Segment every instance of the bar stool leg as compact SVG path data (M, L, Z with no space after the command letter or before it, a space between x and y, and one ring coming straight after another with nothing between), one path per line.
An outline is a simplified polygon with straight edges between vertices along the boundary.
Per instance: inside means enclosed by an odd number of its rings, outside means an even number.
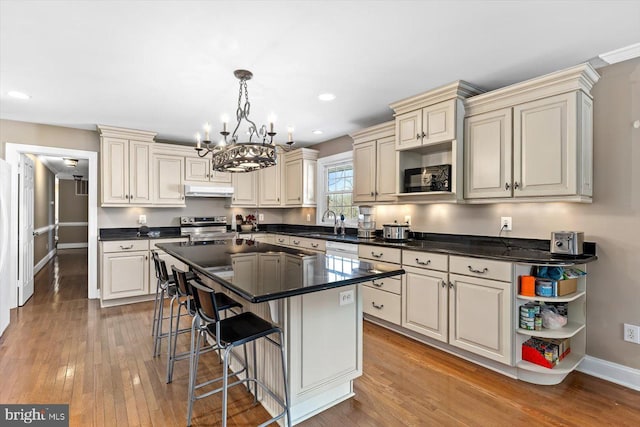
M191 369L189 391L188 396L187 421L187 426L191 426L192 414L193 406L195 399L195 387L197 379L197 372L199 360L201 341L203 331L198 331L197 336L195 347L195 350L192 354L193 361Z
M287 373L285 356L284 345L284 335L281 329L279 332L280 338L280 346L282 366L282 373L284 385L285 400L286 410L287 424L289 427L291 426L290 403L290 399L288 385Z
M182 306L176 296L172 300L170 321L170 325L172 325L173 319L172 315L174 307L173 305L176 300L178 303L178 310L175 322L175 328L170 327L168 339L167 367L167 384L172 382L172 377L175 360L176 349L177 345L177 339L179 330L179 323L181 314ZM173 343L171 342L173 338Z
M228 370L229 356L231 351L233 347L230 346L225 348L223 355L223 374L222 397L222 427L227 427L227 412L228 376Z
M258 364L256 346L257 348L257 341L256 339L253 343L253 374L255 379L258 380ZM258 403L258 385L257 381L253 381L254 389L254 405Z
M165 290L163 288L162 297L159 304L158 324L156 328L156 333L154 341L154 352L153 356L156 357L160 354L160 344L162 335L164 311L164 294Z
M161 291L159 279L157 279L157 284L155 297L154 304L154 314L152 328L152 336L155 336L156 332L157 324L157 319L158 303L160 291Z

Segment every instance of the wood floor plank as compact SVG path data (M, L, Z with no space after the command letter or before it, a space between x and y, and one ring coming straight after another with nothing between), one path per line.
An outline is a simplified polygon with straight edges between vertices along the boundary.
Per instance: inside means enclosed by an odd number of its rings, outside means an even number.
M101 309L97 300L87 300L86 250L62 250L35 278L35 293L25 306L11 311L11 324L0 340L0 403L70 403L71 426L182 426L186 423L188 360L176 361L173 383L166 384L166 343L164 339L160 357L152 357L153 341L150 334L153 302ZM619 427L640 425L640 393L578 372L571 373L562 384L555 386L538 386L509 378L366 322L364 328L364 374L355 381L355 396L301 423L305 427L361 426L365 427L394 426L590 426L613 425ZM229 426L256 425L270 417L262 407L253 405L252 397L239 386L230 391ZM220 425L220 396L216 395L195 403L193 426ZM221 375L221 367L215 354L209 353L201 359L199 378L211 378ZM189 347L189 334L182 334L178 340L178 352Z

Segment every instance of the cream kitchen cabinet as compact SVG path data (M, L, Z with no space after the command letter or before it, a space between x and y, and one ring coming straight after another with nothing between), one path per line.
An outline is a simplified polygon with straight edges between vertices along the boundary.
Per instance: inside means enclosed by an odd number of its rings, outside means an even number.
M414 148L424 145L442 142L455 139L456 135L456 100L449 100L396 116L396 150L402 150Z
M150 156L153 139L156 134L151 132L136 131L108 126L98 126L100 134L101 146L101 206L112 206L149 205L152 203L151 187Z
M152 198L154 205L173 206L185 206L184 185L183 173L184 167L184 158L173 155L153 152L152 155L153 185Z
M395 325L401 325L402 315L402 292L399 277L392 277L363 283L362 291L363 299L363 312L371 321L371 317L384 320ZM400 264L401 258L401 250L396 248L391 248L368 245L358 245L358 258L378 264L383 263Z
M362 130L351 135L354 140L353 160L354 170L353 197L354 203L388 202L395 201L396 185L395 122L391 121L386 123Z
M283 186L284 190L285 204L288 207L296 206L305 207L315 206L317 202L316 197L316 184L317 162L318 151L305 148L301 148L287 153L284 157L284 182Z
M149 295L149 260L148 241L130 240L132 241L105 242L102 244L101 267L101 297L103 301L131 297Z
M185 183L213 183L229 185L230 186L232 182L232 178L231 173L214 171L211 168L211 161L209 158L191 157L185 157Z
M449 344L496 361L510 365L513 357L511 310L513 298L513 266L509 263L482 259L450 256L449 292Z
M259 171L252 171L254 172L238 173L232 173L232 181L234 192L231 205L233 206L248 207L258 207L258 183Z
M265 168L260 170L258 175L259 187L259 207L279 207L284 204L281 196L282 178L281 180L282 170L282 163L281 161L284 156L280 155L276 166Z
M498 199L518 201L567 201L590 202L593 192L593 142L592 127L593 106L590 90L600 77L588 63L471 98L466 101L465 138L465 199L474 202L494 202Z

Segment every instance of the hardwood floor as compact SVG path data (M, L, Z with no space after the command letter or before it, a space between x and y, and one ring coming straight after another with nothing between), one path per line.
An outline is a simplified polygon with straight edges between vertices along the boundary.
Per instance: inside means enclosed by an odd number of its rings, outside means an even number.
M71 426L180 426L185 424L188 361L177 361L173 384L164 384L166 356L152 358L151 321L153 302L101 309L98 301L87 300L86 250L64 250L36 276L35 294L25 306L12 311L10 326L0 340L0 403L69 403ZM365 322L364 357L364 374L355 384L356 396L304 422L302 426L450 426L553 425L594 426L609 425L640 426L640 393L575 371L559 386L536 386L511 379ZM230 426L256 425L270 417L260 406L254 407L248 393L237 387L230 392ZM220 398L216 396L195 403L193 426L219 425ZM201 360L201 375L211 378L219 373L220 367L212 353ZM182 335L179 345L186 350L188 337Z

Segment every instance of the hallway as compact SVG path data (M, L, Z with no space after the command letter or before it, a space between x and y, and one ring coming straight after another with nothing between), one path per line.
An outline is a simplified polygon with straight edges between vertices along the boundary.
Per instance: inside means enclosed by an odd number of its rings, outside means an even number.
M177 362L172 385L165 384L166 354L152 358L151 320L154 301L110 308L100 309L99 301L86 299L87 285L86 249L63 250L37 274L35 280L35 294L24 307L12 310L11 324L0 340L0 403L70 403L70 426L183 426L185 422L188 367L188 361ZM344 426L503 425L601 425L636 426L640 421L640 393L578 372L572 373L562 384L553 387L537 386L514 380L366 322L364 326L364 375L355 382L355 396L300 424L306 426ZM256 425L270 417L261 406L253 407L248 393L237 387L230 390L229 426ZM193 426L220 425L220 398L216 396L195 403ZM202 377L215 378L221 371L216 357L203 357L200 364ZM179 346L186 350L188 336L180 336Z

